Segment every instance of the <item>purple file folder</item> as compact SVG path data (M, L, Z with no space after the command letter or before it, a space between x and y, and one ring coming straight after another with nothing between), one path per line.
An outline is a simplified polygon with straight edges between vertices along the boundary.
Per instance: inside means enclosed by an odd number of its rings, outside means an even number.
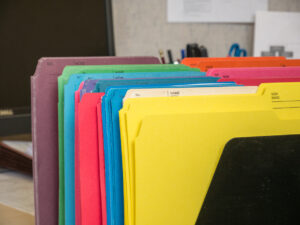
M58 136L58 113L57 109L58 97L57 79L61 74L66 65L107 65L130 64L159 64L159 60L154 57L53 57L49 58L41 58L38 62L35 73L31 78L31 106L32 128L33 156L33 167L35 202L35 211L36 225L58 225Z

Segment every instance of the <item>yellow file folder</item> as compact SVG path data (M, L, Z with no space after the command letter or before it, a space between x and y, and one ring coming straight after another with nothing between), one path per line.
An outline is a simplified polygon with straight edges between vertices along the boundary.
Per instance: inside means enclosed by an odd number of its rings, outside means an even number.
M136 98L155 97L184 96L207 95L217 94L221 95L228 94L234 94L241 93L239 94L251 93L255 93L258 87L254 86L237 86L235 87L212 87L190 88L166 88L144 89L131 89L127 91L126 95L123 100L124 104L123 108L125 108L127 104L125 102L127 98ZM127 220L128 210L134 209L134 199L132 201L128 199L134 198L134 190L134 186L129 187L134 181L132 174L135 172L130 171L132 167L131 168L132 163L129 158L130 153L123 153L123 168L127 168L123 170L124 192L124 211L125 223ZM122 151L127 148L127 141L125 136L123 144L121 141L122 147ZM120 128L122 132L122 127L121 118L122 116L120 112ZM128 177L128 186L126 185L126 181L125 177ZM125 170L127 170L128 174L125 173ZM125 146L122 145L126 142ZM165 110L169 110L166 107ZM127 197L127 201L125 200ZM131 204L131 206L128 205Z
M300 83L274 83L270 84L261 84L256 93L242 94L221 94L189 96L142 98L129 98L125 100L123 108L120 112L120 120L124 181L125 224L133 225L154 224L160 225L171 224L183 224L194 225L202 205L226 143L237 137L246 137L300 134Z
M122 101L124 101L129 98L135 98L158 97L168 97L189 96L208 95L212 95L219 94L217 95L234 94L243 94L256 93L257 89L257 86L235 86L233 89L233 85L229 87L217 87L185 88L169 88L137 89L129 89L126 94Z

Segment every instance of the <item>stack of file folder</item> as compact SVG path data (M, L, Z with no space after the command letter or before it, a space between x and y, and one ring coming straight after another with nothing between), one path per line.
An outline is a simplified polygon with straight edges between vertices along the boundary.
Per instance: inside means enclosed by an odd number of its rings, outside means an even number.
M38 63L36 71L32 78L32 128L33 136L36 225L98 225L199 224L289 224L297 218L297 209L300 186L300 84L300 60L289 60L282 57L204 58L185 58L181 65L161 64L156 57L77 57L71 58L42 58Z

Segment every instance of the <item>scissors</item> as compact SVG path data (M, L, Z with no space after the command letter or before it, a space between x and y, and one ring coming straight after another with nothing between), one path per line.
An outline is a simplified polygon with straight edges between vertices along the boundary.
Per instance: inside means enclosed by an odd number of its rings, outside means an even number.
M238 43L235 43L231 45L228 55L228 57L240 57L244 56L243 57L247 56L247 51L245 49L241 49Z

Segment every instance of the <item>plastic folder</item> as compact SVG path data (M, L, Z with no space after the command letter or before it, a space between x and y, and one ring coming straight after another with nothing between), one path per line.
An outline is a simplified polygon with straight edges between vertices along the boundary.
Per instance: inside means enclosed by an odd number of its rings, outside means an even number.
M256 93L240 94L185 96L157 98L130 98L125 101L123 108L120 112L120 120L123 160L128 166L124 166L125 173L130 175L133 179L124 178L124 184L131 188L131 194L124 202L129 202L135 207L129 208L127 224L197 224L232 224L232 220L244 224L260 224L260 218L268 224L280 224L297 219L298 213L295 209L297 193L294 188L299 185L299 173L296 165L299 165L299 135L297 144L293 144L286 149L280 149L281 155L272 153L273 144L266 155L261 146L251 147L257 151L250 155L233 154L227 164L227 170L223 172L224 176L215 173L216 169L221 170L225 167L219 164L219 159L227 154L223 149L234 138L247 138L285 135L295 135L300 134L300 83L272 83L261 85ZM232 171L231 166L242 159L250 164L250 168L241 166ZM234 182L230 176L234 172L239 175ZM220 189L217 184L227 184L227 189ZM251 161L256 153L264 158L256 157L257 162ZM210 192L214 194L219 193L212 200ZM236 149L247 150L240 145ZM272 210L279 214L267 213ZM245 199L250 192L252 197ZM291 161L284 161L287 156ZM213 187L209 187L213 179ZM260 165L258 171L255 165ZM204 201L206 207L202 207ZM280 164L279 170L276 166ZM202 210L207 213L203 215Z
M214 68L224 68L245 67L280 67L299 66L300 64L300 60L296 60L296 59L292 60L278 59L280 60L267 57L260 57L259 56L260 60L254 59L256 60L250 60L252 59L241 61L243 60L226 60L206 61L202 61L202 60L197 63L197 66L192 66L195 68L199 68L201 72L202 71L205 72L209 69ZM186 62L181 62L184 63Z
M96 85L99 80L95 80L89 79L90 80L85 80L84 83L83 87L80 91L80 98L86 93L92 93L96 86Z
M103 107L102 111L100 110L101 106L98 106L99 111L98 118L102 118L103 126L103 137L105 157L106 188L108 224L123 224L123 190L122 173L121 152L119 140L120 135L119 134L118 112L121 108L122 104L122 96L126 95L123 88L122 93L117 92L116 97L115 95L107 97L106 94L103 98ZM171 84L176 85L173 83L186 83L184 87L197 86L195 87L220 86L231 86L236 84L230 82L226 83L202 83L205 82L213 82L217 80L207 80L202 77L197 78L171 78L162 79L164 78L154 79L140 79L134 80L130 79L118 80L103 80L98 83L96 91L104 92L109 86L128 86L128 84L145 85L143 86L134 86L136 87L148 87L150 88L159 87L163 84ZM103 145L99 145L99 153L103 152ZM110 104L114 104L113 112L111 111ZM113 114L116 121L112 121L111 115ZM113 102L110 102L112 96L117 98L113 98ZM187 85L187 82L193 82L197 84L191 83ZM102 134L102 129L98 132ZM116 134L112 137L112 132Z
M31 78L31 101L32 129L33 151L34 156L33 165L34 175L35 211L36 225L49 225L58 224L58 204L60 209L59 224L64 225L64 201L58 202L58 196L64 196L63 191L65 189L60 189L60 194L58 194L58 184L63 185L63 177L58 182L58 144L57 111L57 78L62 72L66 65L85 65L120 64L152 64L159 63L158 59L154 57L53 57L49 58L40 58L34 74Z
M82 110L88 106L88 110L96 111L97 100L100 100L101 96L93 95L87 93L82 96L82 98L79 104L78 109L82 108L81 113L78 113L79 117L85 117L85 120L81 119L81 122L84 123L79 130L78 142L79 144L78 152L75 152L75 158L78 153L80 166L79 173L76 177L79 175L80 185L80 197L82 218L84 214L89 214L90 211L94 211L92 215L88 215L91 221L97 221L99 210L96 209L95 205L101 205L100 198L96 198L101 192L101 195L105 196L105 191L103 187L100 191L99 188L103 184L105 184L105 181L99 181L99 167L104 164L104 158L99 158L99 161L95 159L95 155L104 155L103 146L103 138L101 138L102 128L100 130L98 134L100 139L98 140L92 138L86 139L89 142L85 142L82 140L85 136L89 137L92 132L97 128L97 119L96 114L89 115L90 112ZM134 80L130 79L118 80L101 80L97 83L104 82L105 83L123 85L119 83L134 83L136 82L145 84L158 83L164 84L173 82L177 83L188 82L216 82L217 78L201 76L202 77L172 78L146 79L138 79ZM104 166L100 173L100 175L104 173ZM80 130L84 130L85 131L80 134ZM91 110L92 101L94 104ZM102 125L101 120L98 126ZM109 187L106 191L110 191ZM68 159L66 155L65 159ZM84 218L82 221L86 221ZM88 152L85 156L84 154Z
M106 78L108 79L113 78L120 79L120 77L128 76L124 73L126 72L167 71L196 71L199 69L192 69L183 65L117 65L111 66L105 65L107 66L70 66L65 68L62 75L58 78L59 86L59 102L58 107L59 115L59 125L61 129L59 133L60 141L64 138L64 148L59 150L60 158L65 160L60 160L60 173L64 172L64 181L68 190L65 194L65 203L66 223L70 219L70 223L74 224L75 220L74 191L74 93L78 88L80 83L84 80L90 78ZM89 72L100 73L102 74L89 74ZM65 155L68 155L68 160L64 159ZM74 79L69 79L72 74L73 74ZM75 75L78 73L83 73L83 75ZM65 85L63 84L69 82Z
M285 60L286 58L282 56L278 57L206 57L188 57L184 58L181 62L183 64L194 68L198 68L198 64L201 63L207 63L207 65L209 65L216 62L240 62L255 61L259 61L267 59L268 60L277 60L282 61L280 60Z

